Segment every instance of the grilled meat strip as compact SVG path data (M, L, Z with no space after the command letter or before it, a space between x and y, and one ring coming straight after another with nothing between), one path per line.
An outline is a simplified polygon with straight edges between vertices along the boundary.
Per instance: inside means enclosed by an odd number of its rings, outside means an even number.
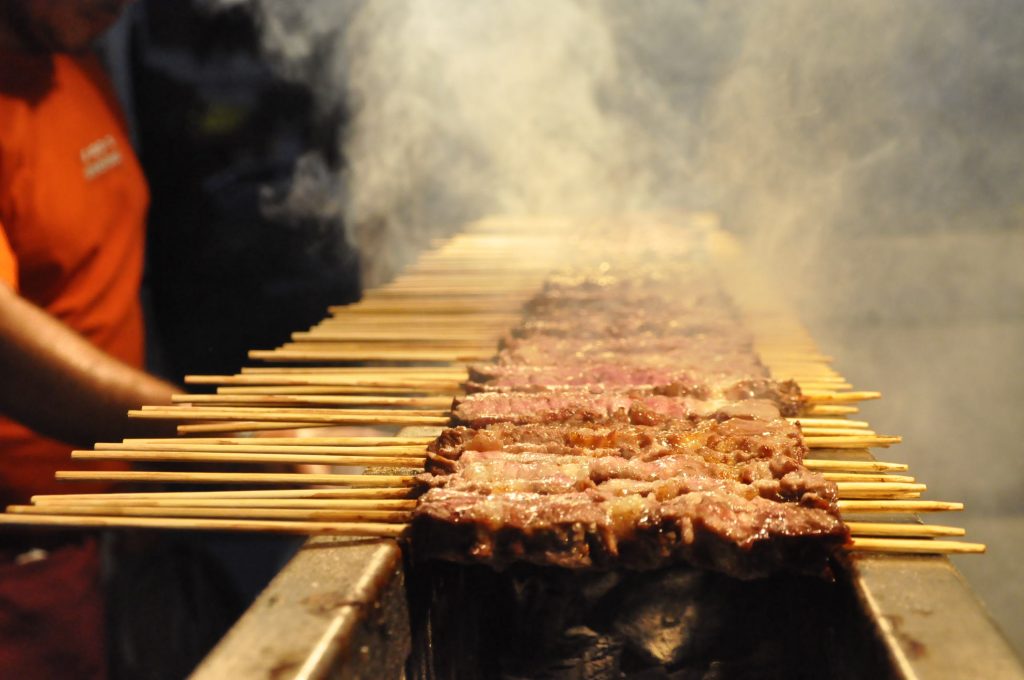
M461 427L446 428L428 447L428 453L447 460L457 460L465 451L507 451L524 450L562 453L567 450L606 449L628 458L654 459L662 455L683 452L700 455L710 462L733 464L782 456L801 462L806 456L807 450L798 427L784 419L765 421L734 418L721 421L705 420L694 423L687 421L671 421L659 426L633 425L623 416L597 425L568 423L515 425L509 423L499 423L480 429Z
M593 393L580 390L574 391L535 393L478 393L453 399L452 423L477 428L500 422L508 422L517 424L567 422L603 422L624 413L633 424L646 425L659 424L671 419L695 421L705 419L723 420L734 417L768 421L778 419L781 415L778 407L770 401L755 399L736 401L712 400L626 392L612 393Z
M819 573L826 571L830 552L847 540L847 531L834 510L773 501L758 495L753 486L727 480L701 481L698 477L656 481L614 480L585 490L551 494L532 492L488 493L453 485L429 489L420 499L412 524L413 543L420 559L438 558L468 562L486 562L498 567L521 561L572 568L613 567L654 569L681 561L748 579L786 570Z
M619 566L653 568L681 560L747 578L783 569L823 569L829 552L847 537L837 512L835 486L801 464L806 451L797 428L785 420L759 421L736 419L643 426L630 425L621 416L616 424L593 427L564 424L516 426L506 423L485 429L449 428L430 447L429 473L421 479L429 490L421 496L412 526L423 557L489 562L498 566L517 560L576 568Z
M778 500L791 500L827 508L835 501L835 488L822 477L803 469L802 461L807 453L798 428L784 419L768 422L737 419L704 421L691 425L675 422L660 427L631 425L623 422L610 426L590 427L565 424L516 426L505 423L478 430L463 427L447 428L428 448L427 476L423 481L431 485L448 484L439 477L449 475L492 484L507 482L506 490L517 484L511 480L555 479L558 483L580 490L591 482L598 484L609 478L647 479L665 476L670 469L681 475L734 480L754 485L760 495Z
M641 368L609 363L568 363L546 366L479 364L469 367L469 380L466 384L466 392L534 392L580 390L592 392L644 389L656 394L671 396L688 396L703 400L718 399L734 400L753 399L765 399L774 402L785 416L798 415L802 404L799 386L793 381L778 381L765 377L749 377L733 374L709 375L694 371L652 368Z
M753 357L753 346L751 338L745 335L733 336L724 336L709 334L662 336L650 332L628 338L584 338L537 335L525 338L507 337L502 342L501 355L505 357L503 363L521 363L531 365L552 365L559 361L536 362L535 357L563 358L572 357L578 359L591 357L612 356L627 358L633 355L677 353L697 358L716 355L747 357Z

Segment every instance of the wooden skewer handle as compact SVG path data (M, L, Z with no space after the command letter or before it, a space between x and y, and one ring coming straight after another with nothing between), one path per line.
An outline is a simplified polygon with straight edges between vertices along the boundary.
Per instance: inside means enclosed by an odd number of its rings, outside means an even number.
M330 535L363 537L398 538L404 535L406 524L338 522L314 522L263 520L180 518L117 517L85 515L50 515L0 514L0 525L62 528L73 527L96 528L133 528L272 533L311 535Z
M415 477L409 476L381 475L318 474L302 473L240 473L194 472L120 471L57 471L55 477L60 480L189 483L238 484L299 484L322 485L344 485L358 487L411 487L415 482Z
M898 538L858 538L850 538L846 547L849 551L921 554L960 554L983 553L987 550L984 544L953 541Z

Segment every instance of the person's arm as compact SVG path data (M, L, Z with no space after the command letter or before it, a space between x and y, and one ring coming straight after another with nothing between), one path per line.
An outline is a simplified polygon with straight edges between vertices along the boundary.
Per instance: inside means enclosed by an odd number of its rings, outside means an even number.
M89 445L101 441L113 441L130 436L154 436L168 434L168 424L127 418L127 411L145 404L166 404L177 390L173 385L132 367L99 350L78 334L36 306L22 298L7 285L0 283L0 413L47 436L78 445Z

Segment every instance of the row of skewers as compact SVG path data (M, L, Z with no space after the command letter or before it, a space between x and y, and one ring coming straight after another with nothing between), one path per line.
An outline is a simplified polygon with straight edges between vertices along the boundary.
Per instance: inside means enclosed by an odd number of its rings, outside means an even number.
M512 232L504 221L483 222L425 254L403 275L366 295L357 305L331 309L329 318L276 349L251 352L252 359L281 365L243 368L237 375L188 377L188 384L217 386L214 394L177 394L173 406L150 406L131 412L134 417L177 421L180 437L97 444L93 450L73 452L75 460L117 460L146 465L185 464L186 470L60 471L58 479L108 482L240 486L234 489L48 495L33 497L30 505L10 507L0 523L41 526L129 527L402 537L417 500L413 497L434 431L449 422L452 397L462 391L469 376L465 363L489 358L502 335L521 317L521 308L560 260L561 228L537 222ZM804 463L837 484L840 510L853 537L847 547L852 550L930 553L984 551L983 545L942 539L964 535L962 528L914 522L915 513L961 510L962 504L921 499L926 487L910 475L906 464L874 460L868 450L898 444L900 438L880 435L855 417L859 401L880 397L876 392L855 391L785 310L759 308L763 301L745 299L742 285L733 292L758 338L761 357L776 376L795 379L803 390L806 415L796 417L808 447L819 454ZM732 244L720 235L706 234L720 266L734 273L739 268ZM352 436L334 429L350 427L430 428L376 436ZM326 466L326 471L266 471L267 466ZM316 432L314 428L332 428L323 436L274 436L276 431ZM231 471L194 468L228 464ZM258 472L237 471L244 465L259 465ZM873 514L900 521L868 521Z

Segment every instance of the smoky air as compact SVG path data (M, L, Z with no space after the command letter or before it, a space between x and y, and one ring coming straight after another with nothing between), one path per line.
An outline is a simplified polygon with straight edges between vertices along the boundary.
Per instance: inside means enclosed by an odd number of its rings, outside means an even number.
M904 435L906 443L884 455L910 463L935 499L966 501L965 521L976 540L996 542L1009 531L1022 536L1024 361L1024 15L1012 0L704 1L690 0L518 2L308 0L302 3L240 0L210 5L249 6L261 21L266 52L285 75L310 84L324 110L347 110L334 165L311 156L300 165L292 200L294 209L332 211L344 218L349 239L363 254L367 284L384 282L430 242L468 220L491 214L534 214L622 220L622 239L644 239L643 217L703 208L720 213L722 225L741 234L855 387L882 390L887 397L862 413L881 432ZM985 594L997 616L1014 601L997 583ZM1024 621L1009 622L1011 636L1024 641Z

